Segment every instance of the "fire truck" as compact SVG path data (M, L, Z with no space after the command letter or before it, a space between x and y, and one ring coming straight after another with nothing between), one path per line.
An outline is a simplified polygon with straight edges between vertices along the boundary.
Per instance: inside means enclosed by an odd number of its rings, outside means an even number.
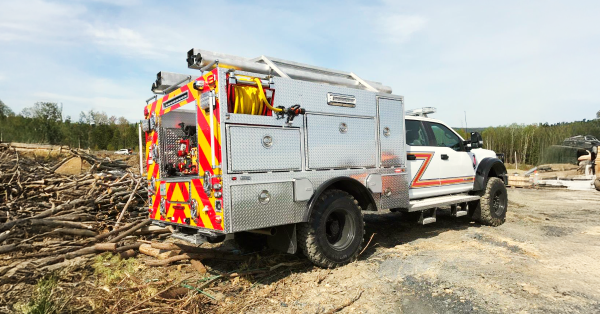
M485 225L498 226L504 222L507 209L506 168L494 152L483 149L481 135L474 132L467 141L445 123L428 117L435 108L406 110L403 96L392 94L391 88L380 83L363 79L354 73L328 69L264 56L251 59L192 48L187 54L187 67L200 71L198 76L160 71L151 89L156 95L147 100L142 123L145 136L145 163L148 181L149 215L155 224L174 227L173 236L193 243L219 242L231 237L243 247L264 246L292 254L300 251L317 266L334 267L353 261L361 250L365 233L363 215L365 211L397 211L423 224L434 223L439 208L449 208L453 217L468 216Z

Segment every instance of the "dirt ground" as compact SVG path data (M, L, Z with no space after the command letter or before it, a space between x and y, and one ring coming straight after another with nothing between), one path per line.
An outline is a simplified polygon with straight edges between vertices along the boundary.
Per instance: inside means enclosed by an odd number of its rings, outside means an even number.
M600 313L600 193L592 191L509 189L509 211L506 223L496 228L478 225L462 218L457 219L442 211L436 223L424 226L404 222L400 213L379 213L365 215L368 236L375 234L370 245L357 262L334 270L317 269L310 267L303 271L294 271L267 285L260 285L236 297L225 299L223 303L253 300L254 304L246 304L243 310L250 313L278 312L285 313L324 313L352 303L340 311L347 313Z
M382 212L365 214L366 228L365 244L372 240L356 262L336 269L322 269L315 267L303 257L268 251L249 255L243 262L203 261L210 272L201 275L187 262L166 267L148 267L143 263L151 258L141 255L136 258L120 261L115 257L102 255L76 271L69 269L57 274L59 281L54 296L69 296L62 300L66 312L154 313L159 312L190 313L369 313L600 313L600 191L509 189L509 210L506 223L499 227L489 227L470 222L466 217L452 218L447 210L440 211L437 223L422 226L409 222L399 213ZM5 286L0 312L13 312L17 308L8 303L26 302L34 297L35 282ZM220 275L262 268L260 273L217 281L212 284L203 284ZM229 250L236 249L230 240L215 249ZM201 287L201 292L190 286ZM189 280L180 285L182 278Z

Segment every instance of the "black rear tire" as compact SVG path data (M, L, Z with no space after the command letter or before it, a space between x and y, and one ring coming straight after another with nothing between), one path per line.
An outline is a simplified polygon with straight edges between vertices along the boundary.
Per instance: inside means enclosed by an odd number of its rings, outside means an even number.
M298 224L298 244L307 258L315 265L326 268L332 268L346 264L356 259L362 246L364 234L364 223L361 209L354 197L344 191L332 189L327 191L320 195L307 222Z
M505 222L507 209L508 209L508 199L506 187L502 179L494 177L489 178L484 192L480 200L471 202L469 202L468 207L469 216L474 220L482 224L492 226L500 226Z
M594 183L595 187L597 191L600 191L600 178L598 179L596 179ZM596 174L599 175L600 175L600 174Z

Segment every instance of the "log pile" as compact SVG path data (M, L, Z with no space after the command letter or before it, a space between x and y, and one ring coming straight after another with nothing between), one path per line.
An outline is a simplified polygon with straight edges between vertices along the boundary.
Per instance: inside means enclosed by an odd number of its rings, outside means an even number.
M99 252L111 251L131 254L130 250L138 248L137 237L149 224L145 202L147 198L146 183L144 179L128 171L125 162L100 159L92 155L72 150L72 154L89 162L92 166L88 171L79 175L67 176L53 172L72 155L56 163L42 163L29 159L20 157L18 152L6 144L0 143L0 283L25 278L33 278L49 270L58 269L75 259L83 259L88 258ZM142 232L151 236L166 231ZM122 221L122 226L114 226L118 218Z

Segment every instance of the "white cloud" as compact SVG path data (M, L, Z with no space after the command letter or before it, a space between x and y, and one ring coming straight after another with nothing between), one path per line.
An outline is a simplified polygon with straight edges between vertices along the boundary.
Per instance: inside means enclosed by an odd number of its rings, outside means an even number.
M88 33L95 44L105 49L110 49L114 53L122 54L128 56L143 56L151 58L156 58L165 57L164 50L160 45L153 44L140 33L132 29L123 27L105 27L88 25Z
M67 4L51 2L39 0L29 0L27 1L7 1L2 4L2 10L0 10L0 41L14 42L19 41L41 41L45 42L61 40L76 37L79 31L82 22L77 18L86 12L85 7L75 4Z
M423 29L429 20L421 16L408 15L404 14L386 14L379 18L377 24L382 35L380 39L381 41L389 43L402 43L408 41L412 35Z

